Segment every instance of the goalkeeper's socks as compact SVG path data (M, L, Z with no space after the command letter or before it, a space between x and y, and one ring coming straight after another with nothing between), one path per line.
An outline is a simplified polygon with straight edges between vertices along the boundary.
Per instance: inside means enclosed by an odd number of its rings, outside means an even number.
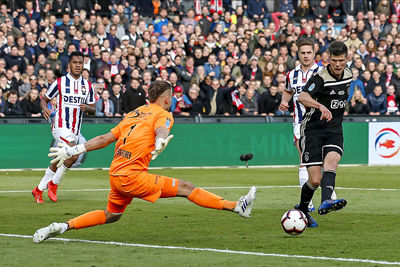
M67 222L69 226L70 229L78 229L85 228L98 225L105 224L106 220L105 210L96 210L84 214L75 218L72 219Z
M57 184L58 185L61 181L66 172L70 169L68 168L63 165L62 166L58 168L52 180L54 184Z
M200 206L209 208L218 209L222 210L224 207L224 202L223 198L219 196L205 190L201 188L195 188L192 192L187 198L192 202Z
M38 189L41 191L43 191L48 188L47 187L48 182L54 177L55 173L52 171L51 171L49 167L48 167L45 172L45 174L41 181L40 182L38 186Z
M321 185L321 203L326 200L329 199L331 199L332 194L334 190L335 184L335 180L336 174L335 170L327 170L323 172L323 176L322 177L320 187Z
M303 186L301 192L301 197L299 206L299 210L300 210L304 213L308 213L308 206L310 202L312 199L314 193L317 188L312 187L309 183L310 182L306 182Z

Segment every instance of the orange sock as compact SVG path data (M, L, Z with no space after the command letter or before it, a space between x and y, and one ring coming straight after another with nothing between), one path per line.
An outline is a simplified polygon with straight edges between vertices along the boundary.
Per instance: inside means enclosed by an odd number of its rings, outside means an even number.
M205 190L201 188L197 188L192 191L192 192L187 198L192 202L200 206L210 208L223 210L223 198L219 196Z
M72 219L67 222L69 226L70 229L78 229L104 224L106 220L105 211L103 210L96 210L84 214L75 218Z
M223 209L228 210L232 210L236 207L237 201L235 201L223 200Z

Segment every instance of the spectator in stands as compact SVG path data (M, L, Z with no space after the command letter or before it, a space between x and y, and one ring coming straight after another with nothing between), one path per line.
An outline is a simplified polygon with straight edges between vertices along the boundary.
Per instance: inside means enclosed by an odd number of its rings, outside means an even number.
M6 68L11 69L14 71L24 72L26 68L26 63L20 55L19 57L18 47L15 45L14 44L11 48L10 54L8 55L7 53L4 57L4 58L6 62Z
M269 11L265 1L261 0L254 0L248 2L247 11L248 14L250 19L259 20L263 21L265 27L266 25L267 27L269 20L268 22L269 16Z
M220 67L217 63L215 54L211 54L208 58L208 62L204 64L205 74L206 75L208 75L214 78L219 79L221 71Z
M204 105L202 101L199 97L199 92L200 88L195 84L193 84L189 90L189 92L188 96L189 100L192 104L192 106L190 110L190 115L195 116L199 116L204 115L206 111L206 107Z
M246 65L246 66L242 71L244 81L247 83L254 80L262 81L262 76L263 74L261 68L258 67L258 59L257 57L253 55L250 59L250 65Z
M373 93L375 88L378 86L380 86L382 91L386 92L386 88L384 83L381 78L379 73L376 69L372 74L372 79L370 80L365 88L365 93L367 96Z
M141 88L139 79L137 78L132 78L131 82L130 83L127 87L125 92L123 93L122 100L122 109L124 113L124 116L128 113L134 110L138 107L143 105L146 104L146 92Z
M352 98L355 91L355 90L359 90L361 91L363 96L365 97L366 96L363 83L359 78L359 70L356 68L352 68L353 78L351 83L350 86L348 101Z
M386 115L400 115L399 106L399 99L398 95L395 94L395 88L392 84L387 87L387 110Z
M0 87L0 117L5 117L4 111L5 105L6 100L4 99L3 95L3 91Z
M242 113L242 115L254 115L254 116L258 115L258 104L257 100L255 96L255 90L251 88L249 88L241 99L242 102L244 106Z
M46 61L45 64L47 69L51 69L55 74L58 78L59 77L62 75L62 65L61 61L56 57L58 57L57 50L54 48L50 50L49 56Z
M95 115L98 117L112 117L114 113L114 109L113 102L109 99L110 95L108 91L109 90L103 90L101 94L101 98L100 99L96 101L96 110Z
M172 98L171 107L171 112L175 115L189 116L190 115L190 111L192 107L192 103L187 96L183 93L183 89L179 86L175 86L174 89L174 93Z
M296 10L295 15L298 18L307 18L309 16L310 12L310 8L308 0L301 0L300 3L300 5L298 5Z
M365 99L360 89L355 89L354 93L350 100L349 105L349 114L365 114L363 115L369 114L370 110L370 108L367 102L367 101L366 97Z
M42 110L40 104L41 101L39 97L39 92L36 88L32 88L31 90L26 93L26 95L22 101L21 104L23 112L23 115L29 117L40 117L42 114Z
M367 100L370 107L370 115L376 115L374 116L385 114L387 111L387 100L386 95L383 93L382 86L377 85L374 89L372 94L371 92L368 96L367 94Z
M259 107L258 111L261 116L275 116L275 114L279 107L281 100L282 95L278 92L278 88L276 86L272 86L269 91L265 91L261 96L258 105Z
M18 116L22 116L23 114L23 110L21 104L21 103L18 99L18 92L14 90L11 90L8 94L7 100L4 107L4 113L6 117Z
M329 6L328 6L326 1L325 0L321 0L316 8L314 12L314 15L318 18L319 18L324 21L327 17L329 9Z

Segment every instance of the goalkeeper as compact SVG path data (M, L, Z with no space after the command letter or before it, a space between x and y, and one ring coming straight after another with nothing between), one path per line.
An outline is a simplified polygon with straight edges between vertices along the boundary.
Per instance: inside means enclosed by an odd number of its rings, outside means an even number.
M65 223L53 223L36 231L33 237L34 242L41 242L52 236L59 235L70 229L79 229L112 222L119 220L125 209L131 202L133 198L140 198L154 203L158 198L179 197L185 197L197 205L209 208L233 211L244 217L250 217L256 189L253 185L247 195L243 196L237 201L228 201L201 188L194 187L191 183L181 180L153 174L147 172L150 161L155 159L166 147L173 136L168 134L174 122L171 115L167 110L171 107L172 87L167 81L155 81L149 89L149 96L150 104L142 106L131 112L114 128L108 133L94 138L83 144L72 147L61 144L61 148L51 148L50 156L56 157L51 162L61 165L66 159L85 152L103 148L116 141L114 156L109 173L111 189L108 198L108 204L106 210L95 210L72 219Z

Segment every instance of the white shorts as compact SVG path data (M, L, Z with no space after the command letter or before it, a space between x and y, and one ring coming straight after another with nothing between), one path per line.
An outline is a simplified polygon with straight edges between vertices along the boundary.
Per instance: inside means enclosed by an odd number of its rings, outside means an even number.
M301 123L299 123L293 122L293 130L294 138L293 142L296 143L296 141L300 139L300 129Z
M52 130L52 134L54 138L57 142L66 142L64 143L75 142L77 145L79 137L73 133L70 129L62 128L53 128Z

